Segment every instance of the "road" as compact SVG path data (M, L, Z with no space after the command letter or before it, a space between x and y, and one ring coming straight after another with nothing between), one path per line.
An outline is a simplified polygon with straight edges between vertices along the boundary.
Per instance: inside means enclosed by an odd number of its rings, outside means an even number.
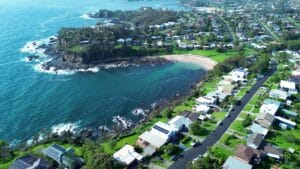
M270 70L266 73L264 77L258 80L257 81L241 100L241 104L236 106L235 107L230 113L230 116L226 118L222 121L223 123L224 124L218 126L202 143L200 146L192 148L184 153L183 156L173 163L169 168L170 169L180 169L185 168L186 164L190 161L191 161L200 155L202 155L206 153L209 147L212 147L221 137L226 131L232 123L238 116L243 109L257 91L264 83L267 79L275 73L276 69L276 64L272 64L272 66Z
M234 32L227 21L220 15L218 14L216 15L220 18L219 19L223 21L227 28L230 33L231 37L233 41L238 41L238 40Z
M281 39L267 26L264 22L259 20L255 14L253 14L255 21L261 25L265 30L265 32L266 30L268 34L272 36L274 40L279 41L281 41Z

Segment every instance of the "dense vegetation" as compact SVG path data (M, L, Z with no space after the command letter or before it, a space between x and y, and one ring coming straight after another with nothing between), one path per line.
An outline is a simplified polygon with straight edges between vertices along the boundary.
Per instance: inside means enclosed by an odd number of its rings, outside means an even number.
M160 10L149 8L141 8L140 10L130 11L122 11L120 10L116 11L104 10L100 10L96 13L91 16L97 18L112 19L116 21L129 22L135 25L136 26L147 26L151 25L162 24L168 22L176 22L180 17L180 12L174 11L164 10Z

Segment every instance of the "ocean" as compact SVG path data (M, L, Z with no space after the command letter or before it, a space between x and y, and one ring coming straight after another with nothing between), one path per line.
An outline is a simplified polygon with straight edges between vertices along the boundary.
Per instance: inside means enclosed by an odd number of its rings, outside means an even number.
M34 0L0 0L0 81L0 139L12 142L26 141L42 130L55 127L62 128L69 126L81 127L92 126L111 125L113 116L119 115L128 119L133 119L132 110L139 108L147 109L152 104L161 99L172 99L176 93L186 93L193 83L199 81L204 71L198 66L185 63L178 63L152 66L148 65L136 67L118 68L112 68L95 72L82 72L58 75L40 72L37 66L42 60L34 62L29 62L25 59L29 54L23 47L33 41L42 41L50 36L56 35L57 31L62 27L76 27L91 26L98 22L83 15L88 12L94 12L100 9L123 9L137 9L141 7L167 8L177 10L186 10L186 8L179 5L173 0L132 1L116 0L46 0L42 1Z

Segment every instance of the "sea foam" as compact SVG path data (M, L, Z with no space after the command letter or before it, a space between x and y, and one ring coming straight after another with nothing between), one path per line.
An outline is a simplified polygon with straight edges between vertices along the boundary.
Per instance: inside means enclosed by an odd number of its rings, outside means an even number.
M76 133L78 130L80 126L78 121L77 123L63 123L55 125L51 127L51 133L58 134L56 135L61 135L65 132L67 132Z
M89 13L85 13L79 17L85 20L90 20L94 18L90 17Z

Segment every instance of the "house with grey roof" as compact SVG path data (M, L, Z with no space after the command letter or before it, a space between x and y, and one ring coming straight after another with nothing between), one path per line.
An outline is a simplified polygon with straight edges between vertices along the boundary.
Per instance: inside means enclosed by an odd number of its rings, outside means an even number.
M28 154L26 155L21 157L14 161L13 164L7 169L53 169L51 163L47 161L32 155Z
M72 148L65 149L65 148L59 145L55 144L52 145L42 150L41 149L41 153L57 162L60 165L62 165L69 169L71 169L78 168L83 162L83 160L75 156L74 151Z
M274 158L278 160L283 158L283 150L276 146L269 144L268 144L264 146L263 149L263 153L269 157Z
M258 114L255 120L256 122L262 126L267 128L272 125L272 124L274 120L274 115L273 115L269 113L262 113Z
M253 123L250 127L251 134L252 133L256 133L261 134L265 136L266 136L269 130L266 128L256 123Z
M255 133L253 134L252 134L248 137L247 142L247 146L251 147L252 148L257 149L261 144L264 139L264 135Z

